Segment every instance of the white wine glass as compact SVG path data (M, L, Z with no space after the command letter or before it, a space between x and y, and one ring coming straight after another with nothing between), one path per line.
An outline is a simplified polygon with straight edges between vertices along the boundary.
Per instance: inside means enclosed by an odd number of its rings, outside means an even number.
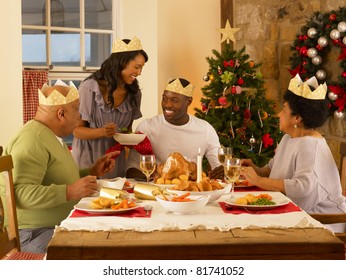
M239 181L241 164L241 159L237 158L226 158L224 162L224 171L226 179L228 183L232 183L232 198L234 193L234 188L235 182Z
M141 155L140 158L140 168L141 172L145 175L147 179L147 183L149 183L149 179L151 174L155 171L156 165L156 160L155 155Z
M226 158L232 158L232 148L228 147L219 147L218 150L218 158L221 164L224 164Z

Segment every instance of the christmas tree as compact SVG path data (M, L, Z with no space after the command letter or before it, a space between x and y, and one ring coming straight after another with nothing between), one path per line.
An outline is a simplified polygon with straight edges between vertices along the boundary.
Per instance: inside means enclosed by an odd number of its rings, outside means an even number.
M269 100L265 96L264 81L261 74L258 70L261 64L257 64L251 60L244 47L238 51L232 50L228 40L222 51L212 50L214 57L206 57L209 64L209 70L207 75L203 79L209 83L202 88L203 96L201 99L201 104L202 108L195 108L197 117L208 121L215 129L218 134L221 145L232 148L235 157L252 159L255 164L261 166L267 163L274 154L275 149L283 134L279 130L278 119L275 115L274 102ZM228 27L228 39L235 40L233 34Z

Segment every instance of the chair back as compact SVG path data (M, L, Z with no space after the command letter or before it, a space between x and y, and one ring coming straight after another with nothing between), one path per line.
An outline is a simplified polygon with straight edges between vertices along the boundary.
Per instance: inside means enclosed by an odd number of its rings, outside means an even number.
M12 250L20 252L20 245L18 228L15 199L13 181L13 177L12 172L13 166L12 155L6 155L4 156L0 156L0 172L4 178L5 187L6 209L4 207L5 203L1 201L0 207L3 209L0 211L1 219L1 243L4 242L8 243L5 248L5 244L2 245L0 251L0 257L3 257ZM6 214L8 225L5 229L4 222L4 218Z
M346 223L346 213L331 214L327 214L311 213L309 215L323 224L331 224L342 223ZM335 233L335 234L340 240L344 242L345 246L346 244L346 232L344 233Z
M0 259L17 260L43 260L46 254L38 254L27 252L21 252L17 217L15 196L14 189L13 175L12 172L13 166L12 155L5 155L0 157L0 174L4 176L5 192L5 198L6 200L4 204L0 196ZM6 228L4 224L5 215L6 215L7 221L8 226Z

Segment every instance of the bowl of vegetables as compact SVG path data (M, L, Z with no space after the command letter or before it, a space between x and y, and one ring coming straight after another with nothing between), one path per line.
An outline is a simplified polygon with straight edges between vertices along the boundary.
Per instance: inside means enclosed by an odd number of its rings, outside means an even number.
M187 214L195 212L201 209L205 206L206 206L210 197L209 195L200 196L192 196L188 193L179 196L177 195L158 195L155 197L160 206L171 212L175 213L176 214Z

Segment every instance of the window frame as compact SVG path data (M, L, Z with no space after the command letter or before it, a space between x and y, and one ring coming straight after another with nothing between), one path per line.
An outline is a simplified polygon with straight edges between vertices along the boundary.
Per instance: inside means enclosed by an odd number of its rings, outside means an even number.
M29 25L22 24L22 30L37 30L46 32L46 66L28 65L22 65L22 69L47 69L49 72L48 77L49 81L58 79L69 80L83 80L92 73L98 69L101 65L96 67L86 66L85 59L85 33L102 34L109 34L112 38L116 38L119 30L120 8L120 0L112 0L112 30L85 28L85 0L79 0L80 8L79 14L80 16L80 28L60 27L45 25L47 26ZM70 66L52 65L51 58L51 35L54 31L79 33L80 37L80 66ZM46 0L46 7L47 11L50 11L51 0ZM50 12L46 13L47 18L46 22L50 24Z

